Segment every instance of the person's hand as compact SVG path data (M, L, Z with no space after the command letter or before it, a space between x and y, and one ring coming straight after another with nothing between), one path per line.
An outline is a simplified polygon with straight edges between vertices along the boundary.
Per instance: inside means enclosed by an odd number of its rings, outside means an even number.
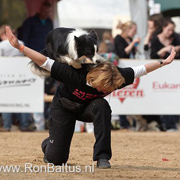
M157 52L157 53L162 59L164 57L166 53L170 53L172 48L175 46L169 45L165 47L164 47Z
M11 30L7 25L6 27L6 34L9 41L12 46L18 49L20 48L20 44L19 44L18 40L15 35L14 36Z
M180 51L180 46L175 46L175 51L178 52Z
M137 38L133 40L134 45L135 44L140 42L140 38Z
M163 48L163 49L165 53L168 52L170 53L172 49L174 46L170 45L167 46Z
M153 27L148 27L148 29L147 34L151 35L155 32L155 28Z
M166 65L171 63L174 59L176 55L175 48L173 47L169 56L163 61L163 65Z

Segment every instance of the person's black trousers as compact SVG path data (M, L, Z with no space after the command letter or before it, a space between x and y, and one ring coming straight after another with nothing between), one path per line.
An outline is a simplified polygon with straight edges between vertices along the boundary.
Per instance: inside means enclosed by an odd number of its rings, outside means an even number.
M108 103L105 99L101 98L96 99L86 106L82 113L75 113L66 109L62 106L57 98L54 98L54 102L51 111L51 116L49 120L49 137L45 139L42 143L42 149L48 162L56 165L60 165L67 162L69 156L70 146L72 138L74 132L75 124L76 120L87 122L93 122L94 126L94 132L96 140L94 145L94 149L93 160L96 161L100 159L110 159L112 155L111 148L111 109ZM82 133L82 138L84 138L83 135Z

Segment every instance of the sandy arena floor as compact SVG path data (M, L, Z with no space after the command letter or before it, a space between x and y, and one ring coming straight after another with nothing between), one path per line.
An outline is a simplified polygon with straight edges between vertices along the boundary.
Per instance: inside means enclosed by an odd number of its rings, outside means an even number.
M73 139L71 149L70 158L68 162L69 166L64 167L64 173L62 167L59 169L53 169L57 172L45 172L45 167L39 172L42 165L47 165L42 161L43 155L40 146L41 142L48 134L48 132L42 132L28 133L16 132L0 133L0 159L1 171L2 169L2 165L9 165L20 166L21 168L20 173L14 172L6 173L4 172L0 172L0 180L25 180L29 179L38 180L43 180L78 179L91 179L95 180L106 179L110 180L125 179L140 179L144 180L149 179L154 180L161 179L165 179L169 180L174 179L180 179L180 132L172 132L164 133L158 132L154 133L150 132L145 133L135 132L112 131L112 142L113 156L111 160L112 168L107 170L98 169L94 166L94 173L90 172L90 167L87 173L78 171L85 169L85 166L90 165L93 171L92 151L93 149L94 138L93 134L83 133L75 133ZM76 168L77 172L68 172L75 170L72 168ZM25 171L25 166L27 172L21 172L21 171Z

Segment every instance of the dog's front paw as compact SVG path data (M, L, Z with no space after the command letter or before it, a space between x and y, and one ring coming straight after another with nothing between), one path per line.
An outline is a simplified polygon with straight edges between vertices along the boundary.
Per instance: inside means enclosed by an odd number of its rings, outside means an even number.
M78 62L72 61L74 62L71 64L75 69L79 69L83 66Z

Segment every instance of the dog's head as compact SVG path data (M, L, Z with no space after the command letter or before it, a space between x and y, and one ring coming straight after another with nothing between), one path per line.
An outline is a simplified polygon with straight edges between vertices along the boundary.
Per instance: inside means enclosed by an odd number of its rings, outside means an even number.
M85 56L86 57L92 61L92 63L98 64L99 63L105 60L104 59L104 58L97 54L98 50L97 42L98 38L96 33L93 29L90 33L85 32L87 31L80 30L76 30L71 33L71 38L69 38L69 54L72 59L76 60L80 58ZM73 35L73 39L72 37Z

